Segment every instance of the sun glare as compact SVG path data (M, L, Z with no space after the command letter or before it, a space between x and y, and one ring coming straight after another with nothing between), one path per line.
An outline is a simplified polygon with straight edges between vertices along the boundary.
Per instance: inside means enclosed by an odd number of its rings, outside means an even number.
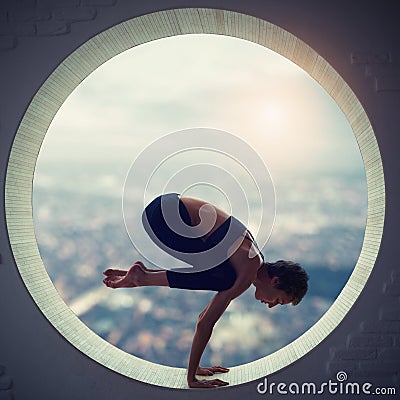
M266 128L269 128L273 130L273 132L282 131L286 120L287 112L284 106L279 104L268 104L263 107L261 111L261 119Z

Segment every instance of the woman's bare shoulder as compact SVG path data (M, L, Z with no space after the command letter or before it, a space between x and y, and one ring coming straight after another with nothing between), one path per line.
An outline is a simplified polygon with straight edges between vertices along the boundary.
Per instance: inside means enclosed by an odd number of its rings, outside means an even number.
M260 267L262 262L259 255L254 254L251 250L252 243L247 240L243 240L242 244L234 254L230 257L230 261L232 264L237 274L237 280L241 280L244 282L250 282L250 284L256 279L257 272Z
M218 217L218 225L230 216L216 206L201 199L197 198L184 196L180 196L181 200L187 209L192 218L192 222L194 219L198 224L199 216L199 211L201 207L206 205L214 208L215 211Z

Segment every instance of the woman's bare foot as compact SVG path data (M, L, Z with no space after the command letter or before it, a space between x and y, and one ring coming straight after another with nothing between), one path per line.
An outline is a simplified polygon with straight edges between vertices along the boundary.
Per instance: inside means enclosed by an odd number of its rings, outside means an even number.
M105 285L111 288L125 288L141 286L144 280L145 272L142 268L143 263L137 262L131 267L129 271L116 270L110 269L103 273L108 276L103 280Z
M104 275L106 275L106 278L103 279L103 282L106 286L111 287L111 284L120 280L126 275L128 271L123 270L113 269L110 268L103 272Z
M128 271L127 270L123 270L111 268L110 268L106 270L102 273L108 277L113 277L118 276L122 277L126 275ZM148 270L145 266L141 261L137 261L133 264L136 265L138 265L142 270L146 271Z
M121 276L119 277L125 276L128 271L126 270L122 270L109 268L102 273L108 277L115 276Z

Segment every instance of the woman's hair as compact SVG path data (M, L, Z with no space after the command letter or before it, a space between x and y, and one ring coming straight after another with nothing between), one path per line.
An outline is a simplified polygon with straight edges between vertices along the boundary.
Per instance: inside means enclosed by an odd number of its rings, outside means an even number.
M265 262L264 264L267 268L268 275L271 279L275 276L279 278L276 288L282 290L292 297L292 304L297 305L302 300L308 289L308 281L309 277L302 267L297 263L290 261L279 260L273 263Z

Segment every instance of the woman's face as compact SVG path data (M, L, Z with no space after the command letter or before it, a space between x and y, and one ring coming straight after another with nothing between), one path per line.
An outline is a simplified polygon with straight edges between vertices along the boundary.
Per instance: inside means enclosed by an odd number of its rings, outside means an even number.
M260 281L260 279L254 283L256 287L255 298L265 304L268 304L268 308L272 308L278 304L282 305L291 303L291 296L284 291L276 287L279 281L279 277L273 277L273 278Z

